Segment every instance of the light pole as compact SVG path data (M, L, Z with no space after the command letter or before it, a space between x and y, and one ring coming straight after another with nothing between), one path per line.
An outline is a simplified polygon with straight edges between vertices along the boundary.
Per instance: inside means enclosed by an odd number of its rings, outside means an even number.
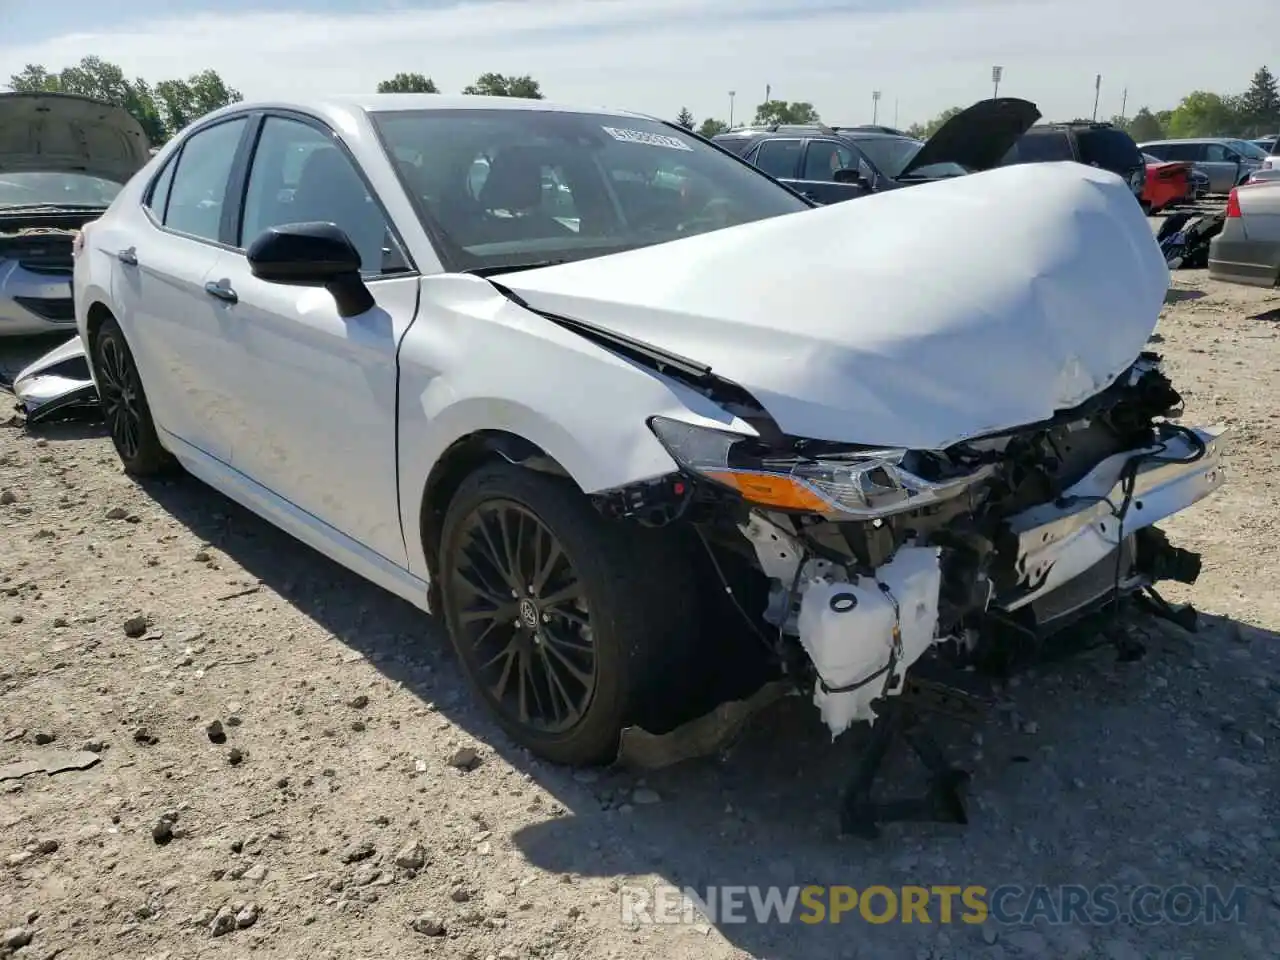
M1097 74L1095 80L1095 99L1092 120L1096 123L1100 94L1100 90L1102 79L1102 74Z
M732 90L728 92L730 108L729 113L729 128L733 130L734 110L734 99L737 92Z
M998 90L1002 75L1003 70L1002 66L997 65L992 67L991 76L993 84L993 99L998 98Z
M881 91L877 90L872 91L873 111L873 125L877 123L878 117L878 104L881 97Z

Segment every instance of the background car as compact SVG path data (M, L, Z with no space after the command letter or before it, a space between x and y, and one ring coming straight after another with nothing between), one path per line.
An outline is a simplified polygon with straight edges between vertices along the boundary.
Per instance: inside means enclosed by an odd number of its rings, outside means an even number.
M1167 161L1189 161L1208 176L1211 194L1227 194L1231 188L1246 181L1253 170L1259 168L1267 155L1253 143L1232 138L1199 138L1152 141L1140 145L1143 152Z
M1208 266L1210 276L1217 279L1258 286L1274 287L1280 279L1280 180L1253 183L1230 190L1222 231L1211 241Z
M1178 161L1166 162L1149 155L1143 155L1146 162L1146 178L1141 200L1145 210L1149 215L1157 213L1171 206L1196 199L1196 189L1191 179L1192 163Z
M790 125L740 129L714 137L712 141L738 155L815 202L831 203L904 186L963 175L994 167L1009 145L1040 117L1033 103L1015 98L981 101L947 121L927 142L873 127L829 127L822 125Z
M1008 151L1002 159L1002 165L1042 162L1074 161L1112 172L1126 181L1135 197L1141 201L1146 183L1146 162L1131 136L1125 131L1105 122L1041 123L1030 128Z
M60 94L4 93L0 95L0 336L59 332L74 333L72 298L72 247L78 228L105 211L126 181L149 161L149 146L142 128L125 109L85 97Z

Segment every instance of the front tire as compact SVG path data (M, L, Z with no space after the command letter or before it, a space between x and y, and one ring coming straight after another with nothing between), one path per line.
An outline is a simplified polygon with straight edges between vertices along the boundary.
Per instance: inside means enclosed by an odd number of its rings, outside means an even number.
M511 738L545 760L571 765L601 764L615 759L622 729L633 723L655 730L689 705L697 683L694 667L697 630L696 592L687 557L671 534L604 519L570 481L505 463L483 466L462 484L447 508L442 531L439 564L443 605L450 637L469 682Z
M176 465L174 458L160 443L136 363L118 322L113 318L106 318L91 343L92 360L98 386L100 403L111 438L127 474L141 477L169 473Z

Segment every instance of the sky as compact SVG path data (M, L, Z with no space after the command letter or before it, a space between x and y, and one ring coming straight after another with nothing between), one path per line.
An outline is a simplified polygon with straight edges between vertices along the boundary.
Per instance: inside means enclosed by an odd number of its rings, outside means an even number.
M1280 2L1257 2L1212 30L1215 4L1199 0L778 0L312 0L137 0L118 5L96 0L0 0L0 87L28 62L58 69L92 53L119 64L127 74L158 82L212 67L250 100L373 91L378 81L402 70L430 75L443 92L457 92L484 71L533 75L549 100L623 108L672 118L686 106L697 118L728 119L733 91L735 121L749 120L769 85L774 98L811 101L828 123L859 123L873 120L873 90L880 90L878 121L903 126L991 95L991 66L1004 67L1000 93L1033 100L1048 120L1092 115L1095 75L1103 75L1098 117L1120 113L1126 87L1128 115L1143 105L1167 109L1193 88L1240 93L1263 63L1280 74Z

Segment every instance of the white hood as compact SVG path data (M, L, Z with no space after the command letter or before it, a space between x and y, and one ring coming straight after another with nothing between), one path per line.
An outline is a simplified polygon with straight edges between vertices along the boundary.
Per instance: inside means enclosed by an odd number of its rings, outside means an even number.
M85 97L62 94L0 93L0 176L7 172L78 172L123 184L150 159L148 140L138 122L123 108Z
M1142 212L1124 181L1110 173L1074 163L1020 165L864 198L606 257L496 277L534 307L597 325L699 361L751 391L785 431L799 437L938 450L967 437L1037 422L1079 404L1107 386L1137 358L1154 329L1169 282L1168 269Z

